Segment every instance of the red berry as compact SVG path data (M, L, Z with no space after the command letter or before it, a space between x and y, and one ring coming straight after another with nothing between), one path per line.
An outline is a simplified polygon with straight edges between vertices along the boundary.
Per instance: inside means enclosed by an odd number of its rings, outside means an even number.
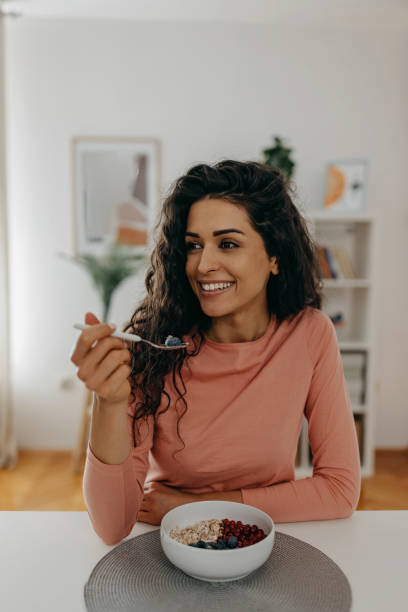
M250 524L239 521L231 520L227 518L223 518L221 522L219 534L217 541L220 542L222 541L227 542L230 536L235 536L237 539L237 547L243 547L252 545L260 541L266 537L264 531L255 524Z

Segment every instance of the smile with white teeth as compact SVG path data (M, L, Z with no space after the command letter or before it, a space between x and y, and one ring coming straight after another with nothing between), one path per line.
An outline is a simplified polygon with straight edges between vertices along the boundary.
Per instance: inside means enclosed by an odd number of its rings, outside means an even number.
M224 290L228 288L234 284L234 282L219 283L211 284L204 284L200 282L200 286L202 290L206 292L210 292Z

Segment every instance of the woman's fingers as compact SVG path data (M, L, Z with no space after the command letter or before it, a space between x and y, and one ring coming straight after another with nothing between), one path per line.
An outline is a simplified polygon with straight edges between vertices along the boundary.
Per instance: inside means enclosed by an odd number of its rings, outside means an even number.
M98 318L91 312L87 312L85 315L85 323L90 325L99 324L100 322Z
M114 331L108 324L102 323L104 324L96 324L81 332L81 333L77 341L73 352L71 356L71 361L78 366L83 359L88 353L95 342L103 338L111 335Z
M85 378L91 375L92 373L99 365L104 366L104 361L111 351L118 357L121 362L126 361L130 361L130 353L121 339L115 338L109 336L98 341L94 348L88 352L82 361L79 373ZM107 376L113 370L106 369Z
M112 337L114 329L106 323L99 323L97 318L91 313L86 313L85 322L91 326L81 332L71 356L71 360L78 368L77 375L80 380L84 382L87 388L106 400L116 403L127 401L131 389L129 378L133 369L128 364L131 360L131 355L122 339Z
M108 384L111 391L115 391L115 388L111 387L109 379L121 367L120 375L122 375L122 380L125 372L122 366L127 368L129 376L131 370L130 366L124 361L128 361L127 351L115 350L111 350L101 363L99 363L92 373L86 374L82 380L86 381L86 386L91 389L95 390L97 389L103 394L105 390L104 385ZM81 371L78 371L78 375L81 379Z
M104 379L102 383L97 382L95 387L99 395L103 397L111 396L118 392L123 384L124 378L128 377L131 372L131 367L125 364L121 364L108 378ZM87 383L88 388L95 386L90 382Z

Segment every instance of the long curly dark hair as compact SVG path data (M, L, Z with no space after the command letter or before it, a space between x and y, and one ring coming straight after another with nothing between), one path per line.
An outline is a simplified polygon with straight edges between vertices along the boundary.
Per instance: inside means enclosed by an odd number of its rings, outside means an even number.
M171 373L171 381L178 395L177 404L181 399L187 409L185 398L186 389L181 372L184 361L198 354L204 339L204 332L211 326L211 319L202 310L198 299L192 290L185 272L186 255L185 232L189 210L193 203L204 198L224 199L245 209L252 227L261 235L268 257L277 257L280 272L276 275L271 274L267 286L267 297L270 314L275 314L278 325L284 320L293 317L308 306L321 309L321 273L316 246L309 233L306 222L292 200L296 188L279 168L252 161L223 160L211 165L199 164L192 167L172 184L153 232L155 244L145 278L146 295L138 306L124 329L161 344L169 333L180 338L187 334L191 337L193 346L190 351L186 348L174 351L160 351L144 343L133 344L131 348L131 404L138 398L133 415L133 443L136 447L135 425L138 420L153 414L155 419L169 408L171 398L165 388L165 377ZM157 413L163 394L167 397L167 406L162 412Z

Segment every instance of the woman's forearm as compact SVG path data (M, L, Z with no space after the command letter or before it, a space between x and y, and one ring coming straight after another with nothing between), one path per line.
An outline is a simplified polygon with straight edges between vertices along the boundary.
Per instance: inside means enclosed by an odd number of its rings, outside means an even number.
M106 403L94 394L90 435L90 446L93 453L99 460L106 464L117 465L125 462L131 451L127 410L128 406L127 401L115 404L110 403Z
M241 490L237 490L218 492L209 492L191 496L191 501L198 501L197 498L199 498L199 501L207 501L216 500L231 501L241 503L243 503L243 499L242 497Z

